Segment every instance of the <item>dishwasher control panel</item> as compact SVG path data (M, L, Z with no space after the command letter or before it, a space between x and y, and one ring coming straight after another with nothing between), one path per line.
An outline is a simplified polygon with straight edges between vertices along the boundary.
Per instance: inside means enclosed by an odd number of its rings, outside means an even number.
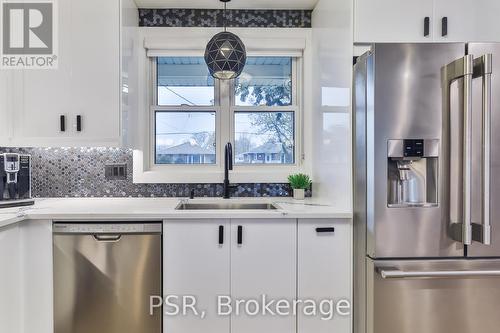
M162 223L80 223L53 223L53 233L64 234L131 234L154 233L161 233L162 229Z

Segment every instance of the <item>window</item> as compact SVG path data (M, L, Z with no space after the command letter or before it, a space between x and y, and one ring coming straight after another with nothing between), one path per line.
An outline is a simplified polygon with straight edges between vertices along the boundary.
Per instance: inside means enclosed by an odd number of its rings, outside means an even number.
M244 70L238 79L236 79L235 104L239 106L287 106L292 104L292 58L288 57L249 57L246 63Z
M215 145L215 112L183 112L157 111L155 114L156 134L155 145L155 164L216 164Z
M222 168L223 158L218 152L223 151L224 144L229 141L233 142L235 167L269 168L286 166L293 167L298 165L297 157L299 153L297 146L300 118L297 90L297 57L248 57L244 71L238 79L230 81L222 81L211 79L203 57L154 57L154 102L151 109L154 129L152 164L157 165L202 165Z
M214 80L209 74L208 69L202 57L159 57L157 61L157 105L163 106L174 105L190 105L194 106L209 105L214 105Z
M156 62L156 104L154 108L154 124L155 128L154 147L154 164L216 164L216 112L214 107L215 101L215 81L209 74L208 69L202 57L157 57Z
M235 114L235 164L294 164L294 129L295 125L293 112L284 112L280 111L272 112L255 112L237 111Z
M234 91L234 127L235 163L240 165L251 164L295 164L295 116L292 78L293 66L293 57L249 57L243 72L236 80Z

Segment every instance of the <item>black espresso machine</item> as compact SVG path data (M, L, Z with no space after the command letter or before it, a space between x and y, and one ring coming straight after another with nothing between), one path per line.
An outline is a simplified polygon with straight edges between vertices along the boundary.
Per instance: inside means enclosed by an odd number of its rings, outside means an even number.
M0 208L19 206L30 205L34 203L31 197L31 156L26 154L4 153L0 155Z

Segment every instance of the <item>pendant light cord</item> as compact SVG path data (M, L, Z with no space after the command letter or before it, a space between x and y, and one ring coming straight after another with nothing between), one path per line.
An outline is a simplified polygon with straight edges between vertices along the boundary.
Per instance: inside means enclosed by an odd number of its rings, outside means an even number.
M226 28L226 23L227 25L226 18L226 14L227 4L228 3L224 2L224 12L223 14L224 18L223 22L224 26L224 31L225 33L227 29Z

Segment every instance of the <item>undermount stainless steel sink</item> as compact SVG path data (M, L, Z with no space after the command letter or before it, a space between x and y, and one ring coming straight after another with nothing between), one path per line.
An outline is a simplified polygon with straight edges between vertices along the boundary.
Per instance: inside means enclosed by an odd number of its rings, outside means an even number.
M176 210L275 210L279 208L271 203L239 203L235 202L201 203L185 202L181 202L176 208Z

